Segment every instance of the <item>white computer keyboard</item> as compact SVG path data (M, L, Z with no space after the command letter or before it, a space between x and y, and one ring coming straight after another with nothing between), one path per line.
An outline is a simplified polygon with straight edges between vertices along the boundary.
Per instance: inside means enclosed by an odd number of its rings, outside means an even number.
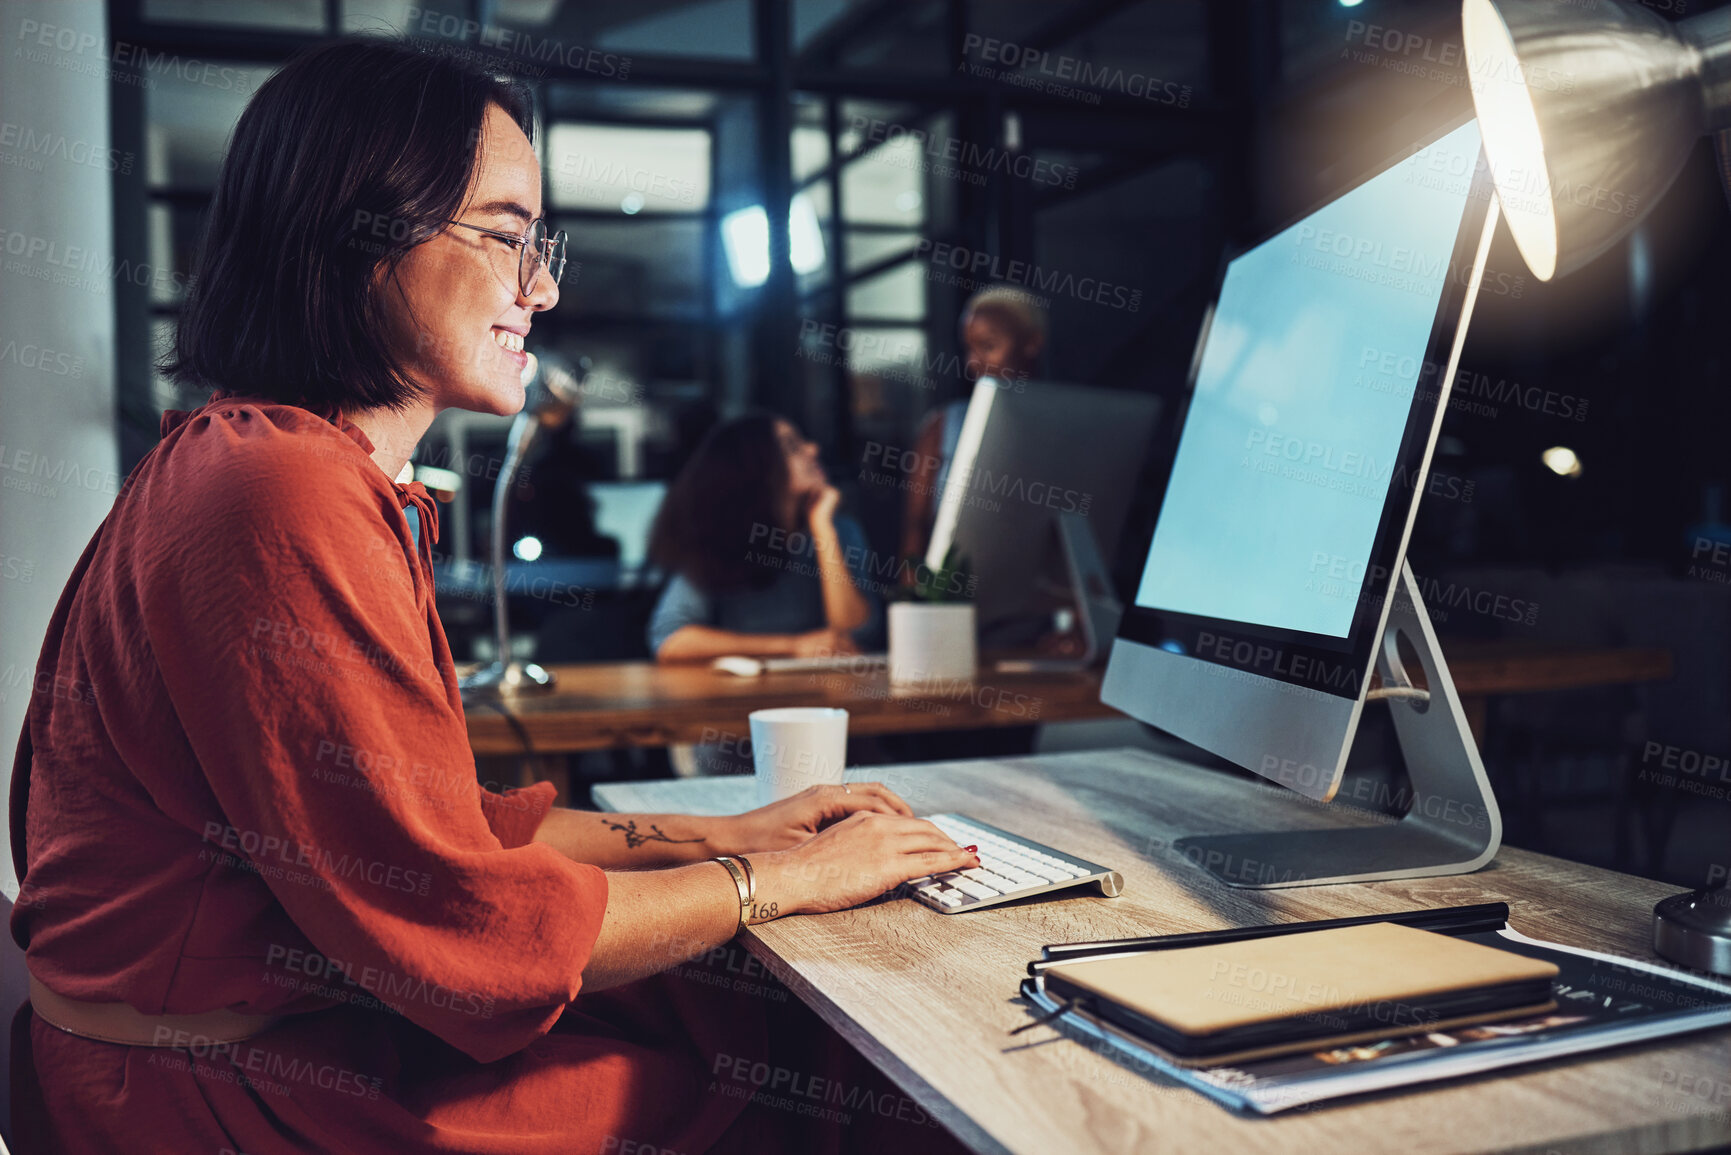
M1088 883L1098 883L1101 893L1112 898L1123 892L1123 878L1118 872L1010 833L962 815L942 814L924 816L961 846L977 845L981 867L913 880L904 887L911 897L943 913L958 913Z
M799 658L757 658L742 656L726 656L714 659L710 665L718 671L746 677L777 673L830 672L848 672L867 673L887 667L887 654L878 653Z

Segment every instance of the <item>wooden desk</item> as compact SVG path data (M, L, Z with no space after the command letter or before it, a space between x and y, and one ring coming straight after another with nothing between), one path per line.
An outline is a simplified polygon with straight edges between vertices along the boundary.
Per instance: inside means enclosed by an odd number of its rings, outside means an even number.
M785 673L745 679L700 665L672 666L648 662L554 665L555 687L550 693L514 695L500 704L523 730L521 736L496 706L474 704L466 711L469 737L476 755L555 754L633 746L659 746L747 736L747 715L754 709L788 706L839 706L850 711L850 733L858 735L923 732L1118 717L1118 712L1099 702L1100 670L1069 674L999 674L984 670L971 686L956 685L936 694L914 694L890 688L886 673ZM1475 734L1482 737L1487 695L1583 688L1663 679L1672 675L1671 653L1662 649L1572 649L1493 642L1451 642L1444 639L1445 655Z
M1224 888L1168 848L1186 834L1344 823L1343 812L1300 804L1294 796L1132 751L1104 751L1033 758L878 768L853 775L885 780L924 813L955 809L1115 867L1125 875L1126 891L1115 900L1085 893L947 917L904 898L831 915L788 918L747 930L743 944L924 1108L978 1152L1256 1152L1692 1152L1731 1141L1731 1029L1706 1034L1264 1119L1242 1119L1181 1086L1139 1075L1044 1026L1012 1039L1006 1032L1031 1019L1016 986L1042 944L1504 900L1515 928L1542 938L1650 960L1650 906L1674 887L1508 848L1487 869L1466 876L1257 892ZM749 778L718 778L597 786L596 801L609 809L714 813L747 808ZM1718 1089L1717 1101L1676 1093L1679 1075Z
M1100 670L1052 674L999 674L983 670L973 684L957 683L926 694L891 688L886 672L777 673L748 678L717 672L704 665L664 665L649 661L554 666L555 688L549 693L515 695L503 702L539 754L715 741L722 735L739 741L749 736L747 716L756 709L792 706L830 706L848 709L850 735L914 733L1121 716L1099 701ZM495 707L471 705L466 712L471 747L477 755L524 754L522 739Z
M1668 680L1673 674L1673 652L1663 648L1617 648L1589 649L1501 640L1443 640L1441 645L1474 738L1482 742L1489 698L1494 695L1594 688Z

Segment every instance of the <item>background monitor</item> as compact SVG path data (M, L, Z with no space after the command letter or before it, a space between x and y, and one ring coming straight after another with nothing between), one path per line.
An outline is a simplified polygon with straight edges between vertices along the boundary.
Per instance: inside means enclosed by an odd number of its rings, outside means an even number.
M1035 381L983 378L976 382L947 475L942 478L936 519L925 562L935 570L953 549L977 583L973 597L983 641L1014 643L1034 640L1016 633L1019 626L1040 630L1072 593L1060 549L1059 518L1086 525L1105 564L1110 566L1146 453L1151 446L1162 402L1151 394Z
M1419 498L1430 483L1431 454L1495 222L1476 121L1457 124L1228 263L1193 364L1192 389L1140 582L1121 624L1101 694L1106 703L1317 800L1331 799L1339 785Z
M627 573L636 573L648 564L648 547L654 520L668 487L666 480L592 482L588 488L594 503L594 517L596 534L617 540L620 548L619 563Z

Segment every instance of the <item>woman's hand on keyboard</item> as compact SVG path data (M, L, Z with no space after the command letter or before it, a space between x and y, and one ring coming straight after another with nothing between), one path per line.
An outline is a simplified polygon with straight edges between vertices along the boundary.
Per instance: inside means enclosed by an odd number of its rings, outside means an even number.
M845 786L813 786L789 797L748 812L721 820L723 853L734 854L781 850L794 847L812 837L825 827L861 810L871 810L891 816L912 817L913 811L901 797L880 782L852 782Z
M759 922L789 914L830 912L846 909L879 896L910 879L979 866L977 855L960 847L927 820L863 810L833 824L794 848L750 857L758 876L757 896L750 922Z

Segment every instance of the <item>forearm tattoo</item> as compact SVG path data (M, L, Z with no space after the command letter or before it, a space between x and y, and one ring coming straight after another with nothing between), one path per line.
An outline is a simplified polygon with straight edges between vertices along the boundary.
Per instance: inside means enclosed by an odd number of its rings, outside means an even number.
M636 849L649 842L660 842L672 844L703 842L702 837L687 839L673 839L660 830L658 825L650 824L648 833L640 832L634 819L624 823L604 820L611 829L624 833L627 849Z

